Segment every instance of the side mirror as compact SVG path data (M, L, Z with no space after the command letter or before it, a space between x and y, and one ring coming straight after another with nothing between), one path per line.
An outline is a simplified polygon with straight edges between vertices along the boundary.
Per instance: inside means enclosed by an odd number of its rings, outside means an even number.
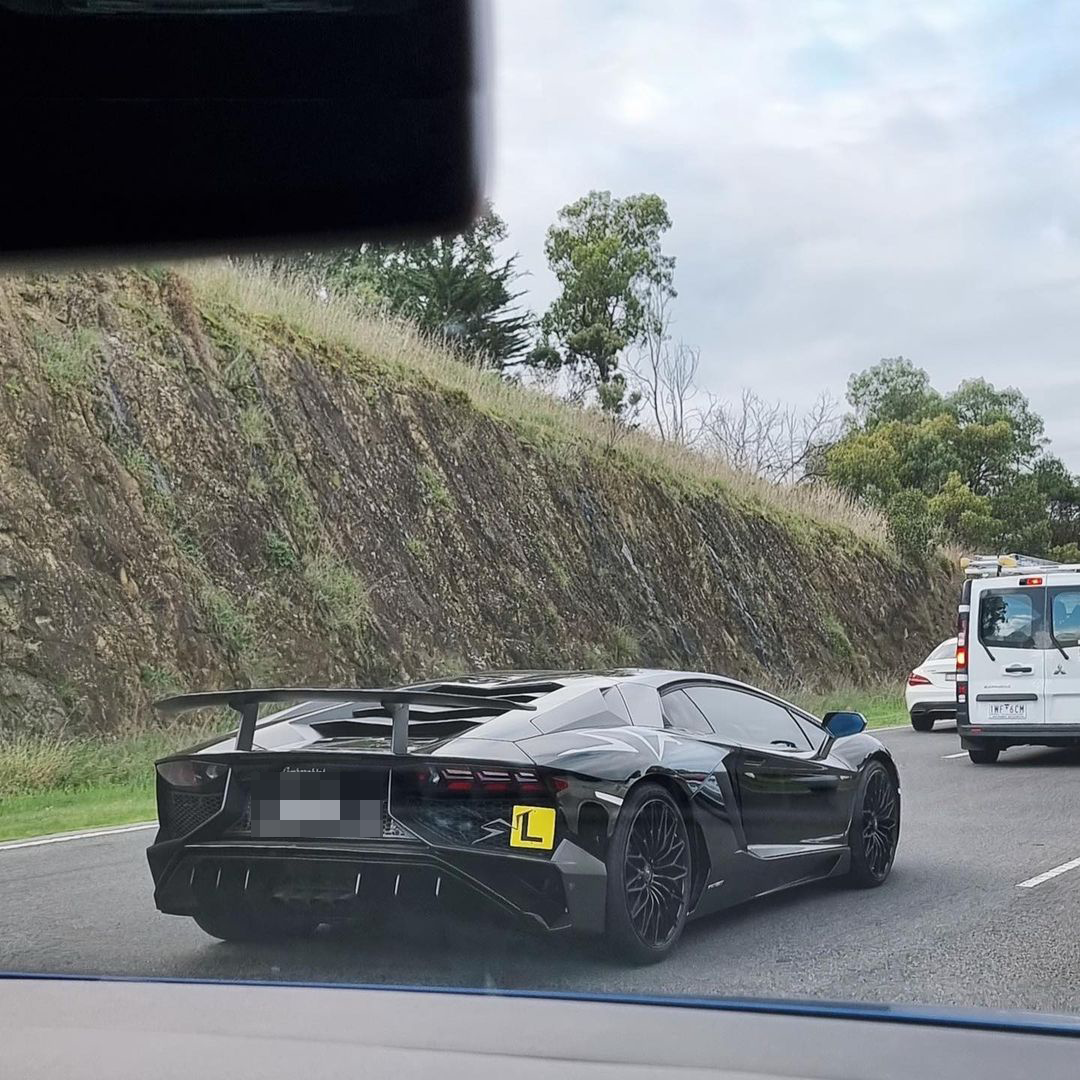
M833 738L839 738L861 733L867 726L866 718L860 713L852 711L834 711L826 713L823 720L823 725Z

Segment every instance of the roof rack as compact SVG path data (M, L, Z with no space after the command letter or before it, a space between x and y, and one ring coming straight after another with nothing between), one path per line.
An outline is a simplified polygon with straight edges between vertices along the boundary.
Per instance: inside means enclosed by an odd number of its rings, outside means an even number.
M997 555L977 555L960 558L960 566L967 577L1016 576L1036 570L1059 572L1080 572L1080 564L1061 563L1048 559L1016 553Z

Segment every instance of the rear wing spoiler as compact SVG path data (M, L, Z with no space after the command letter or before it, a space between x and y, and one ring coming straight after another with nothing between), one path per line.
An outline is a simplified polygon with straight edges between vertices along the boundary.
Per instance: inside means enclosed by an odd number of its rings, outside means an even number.
M356 702L375 702L388 711L391 719L391 752L396 755L407 755L410 706L417 705L511 710L515 709L534 710L536 706L504 697L402 689L325 688L286 687L191 693L167 698L154 703L154 708L169 716L206 707L229 707L241 715L234 749L240 751L252 750L259 706L266 703L313 702L343 703Z

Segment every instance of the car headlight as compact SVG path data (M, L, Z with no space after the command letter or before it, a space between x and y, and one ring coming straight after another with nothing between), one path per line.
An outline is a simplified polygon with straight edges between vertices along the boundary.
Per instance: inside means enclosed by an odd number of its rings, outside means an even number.
M228 772L228 767L220 764L190 760L181 760L158 764L156 768L158 773L167 784L173 787L194 791L211 789L219 785Z

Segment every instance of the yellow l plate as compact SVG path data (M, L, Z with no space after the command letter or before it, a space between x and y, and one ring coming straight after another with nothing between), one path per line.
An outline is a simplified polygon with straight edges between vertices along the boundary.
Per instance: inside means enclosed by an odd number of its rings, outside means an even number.
M510 846L524 848L549 850L553 848L555 831L556 812L553 808L517 805L513 806L512 824L510 835Z

